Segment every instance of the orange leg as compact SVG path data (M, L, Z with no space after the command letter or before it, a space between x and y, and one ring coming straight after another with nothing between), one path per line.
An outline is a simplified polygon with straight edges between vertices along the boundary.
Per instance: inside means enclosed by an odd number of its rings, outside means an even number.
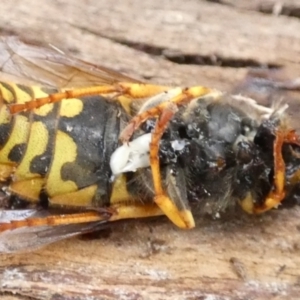
M200 97L207 95L212 95L210 96L216 97L220 95L220 92L216 92L213 90L205 87L199 86L183 89L179 95L173 98L168 101L163 102L133 117L129 123L121 133L119 139L124 143L128 142L134 132L142 123L151 118L159 116L163 111L169 104L169 103L173 103L178 106L183 105L187 103L195 98Z
M284 138L284 143L288 143L300 146L300 139L295 130L292 130L288 132Z
M134 204L130 204L126 203L128 204L116 204L111 207L111 208L113 212L111 216L108 221L110 221L109 222L122 220L127 219L145 218L159 216L163 215L163 213L157 205L153 203L151 204L144 204L140 205L135 203Z
M12 114L28 110L32 110L40 107L46 104L53 103L61 101L65 99L76 98L85 96L98 95L108 95L110 94L125 95L129 96L134 99L149 97L160 93L166 91L171 88L165 86L153 85L149 84L137 83L133 83L119 82L114 85L100 86L91 87L85 88L80 88L52 94L46 97L32 100L23 104L13 104L9 106L10 111Z
M159 143L162 136L170 120L177 111L177 106L172 103L168 103L168 105L163 111L159 120L157 121L156 126L152 134L152 139L150 145L150 162L152 173L153 181L154 185L155 195L154 201L167 217L176 225L181 228L193 228L195 225L193 217L190 210L179 211L177 207L174 203L164 192L161 182L161 178L159 160L158 154L159 150Z
M293 129L287 133L282 130L278 130L275 137L273 154L274 156L274 190L270 191L263 205L254 207L254 213L262 213L276 207L281 203L285 196L285 163L282 156L282 147L284 143L288 143L293 144L300 146L300 141L299 137Z
M27 218L20 220L13 220L9 222L5 223L0 223L0 233L4 231L30 227L42 227L40 226L50 227L74 224L85 224L93 222L109 222L121 220L125 219L140 218L145 218L164 215L158 206L154 204L145 204L141 205L135 204L117 204L112 206L108 208L103 208L98 211L94 211L79 213L68 214L54 215L43 217L37 217Z
M262 213L271 209L278 206L285 197L285 163L282 156L282 147L288 136L282 130L278 130L275 137L273 153L274 157L274 190L270 191L263 205L259 206L254 206L254 213Z
M200 86L180 90L178 95L172 98L167 101L163 101L151 107L135 116L125 128L120 135L120 140L124 143L128 142L134 132L143 122L152 117L161 116L157 123L154 131L152 134L152 140L150 146L150 164L152 172L155 194L154 201L169 219L176 225L181 228L193 228L195 225L193 217L189 209L180 211L173 201L165 194L162 187L158 154L159 150L159 142L170 120L177 110L177 106L182 105L198 97L209 95L213 97L217 97L220 96L220 92L215 92L208 88Z
M20 220L11 221L7 223L0 223L0 232L8 230L12 230L25 227L51 226L56 226L73 224L86 223L100 221L104 221L108 220L113 213L107 208L107 212L104 208L103 211L95 211L81 213L54 215L51 216L31 218Z

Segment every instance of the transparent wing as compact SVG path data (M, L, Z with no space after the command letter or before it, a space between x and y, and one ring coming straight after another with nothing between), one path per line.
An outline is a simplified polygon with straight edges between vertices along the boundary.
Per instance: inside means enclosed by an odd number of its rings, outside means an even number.
M104 67L95 65L66 55L62 52L54 48L48 48L24 43L14 36L0 37L0 80L9 81L22 84L31 85L40 85L58 88L67 88L84 87L98 85L110 85L117 82L139 82L139 81Z
M0 253L5 253L24 252L36 249L46 245L52 243L81 234L90 232L104 228L106 221L91 222L78 224L73 224L54 226L49 225L47 226L20 227L12 230L7 230L0 232ZM32 209L27 209L23 210L4 210L0 211L0 229L2 224L8 223L12 221L22 220L30 218L39 218L46 217L50 215L49 211Z

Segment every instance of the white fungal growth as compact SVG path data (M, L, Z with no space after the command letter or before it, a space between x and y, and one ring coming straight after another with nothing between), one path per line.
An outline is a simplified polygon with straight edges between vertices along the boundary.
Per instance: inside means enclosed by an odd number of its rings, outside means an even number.
M176 151L182 151L185 147L186 146L186 142L183 140L175 140L171 142L171 144L172 148Z
M140 168L144 168L150 166L149 150L149 146L151 139L151 133L143 135L132 141L127 144L125 144L116 149L112 155L110 161L110 166L113 174L116 175L118 174L132 171L133 172Z

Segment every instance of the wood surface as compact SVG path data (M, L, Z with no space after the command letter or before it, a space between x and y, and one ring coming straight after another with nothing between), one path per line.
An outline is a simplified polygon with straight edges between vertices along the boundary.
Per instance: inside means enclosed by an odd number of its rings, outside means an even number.
M98 239L86 240L75 238L57 243L37 251L15 255L0 255L0 298L6 300L27 299L191 299L221 300L234 299L300 299L300 208L293 207L274 211L258 217L241 215L231 219L221 220L199 219L195 230L183 231L176 228L165 218L125 222L106 231ZM147 0L84 0L80 1L62 0L45 1L27 0L14 0L1 2L0 33L17 35L32 42L52 44L66 52L89 61L109 67L140 79L158 83L188 86L199 84L230 91L243 79L251 67L281 68L291 78L298 77L300 66L300 42L299 1L255 1Z

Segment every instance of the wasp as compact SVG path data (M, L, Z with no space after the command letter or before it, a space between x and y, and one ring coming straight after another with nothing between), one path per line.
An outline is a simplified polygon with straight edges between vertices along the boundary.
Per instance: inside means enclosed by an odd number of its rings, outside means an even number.
M0 252L13 252L31 249L79 234L93 231L110 222L134 218L141 218L165 215L178 227L188 229L195 227L194 216L200 213L208 213L216 216L233 207L239 206L249 214L259 214L276 207L297 193L300 173L300 140L296 132L289 124L289 118L286 113L287 105L283 103L271 106L260 105L254 99L239 95L231 95L203 86L184 88L155 85L142 82L105 68L70 57L55 49L26 44L14 37L2 37L0 43L0 96L1 100L0 121L0 180L2 184L2 195L0 217Z

